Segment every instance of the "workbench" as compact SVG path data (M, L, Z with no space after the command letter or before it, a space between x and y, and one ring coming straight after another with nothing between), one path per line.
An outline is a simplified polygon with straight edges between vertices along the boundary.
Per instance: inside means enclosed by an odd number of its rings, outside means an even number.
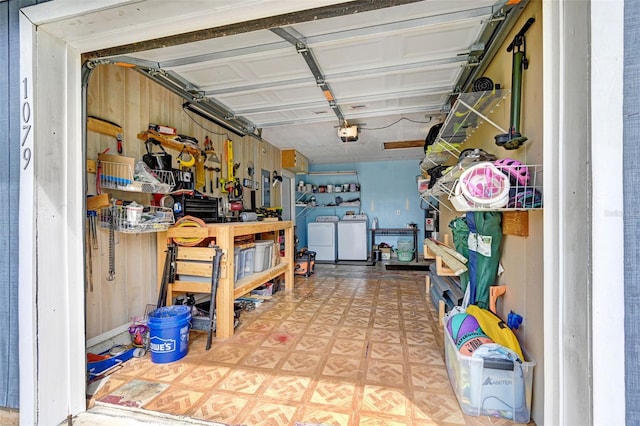
M158 290L161 285L167 247L175 238L186 238L203 237L205 245L209 243L216 245L222 250L221 266L216 299L216 338L223 339L233 336L234 330L234 300L248 293L257 287L279 276L284 276L285 291L292 291L294 287L294 244L293 221L260 221L252 222L217 223L208 224L204 227L184 227L172 226L165 232L159 232L157 236L158 282ZM278 243L280 230L284 231L284 256L279 256L277 264L261 272L251 274L235 282L234 250L236 237L242 237L259 235L257 239L272 239ZM167 291L167 305L172 304L175 294L192 293L211 293L210 272L208 280L194 280L190 281L178 280L169 284Z
M413 238L414 252L415 261L418 262L418 228L378 228L374 229L371 229L371 244L374 245L376 244L375 237L384 235L389 236L391 235L396 236L410 236Z

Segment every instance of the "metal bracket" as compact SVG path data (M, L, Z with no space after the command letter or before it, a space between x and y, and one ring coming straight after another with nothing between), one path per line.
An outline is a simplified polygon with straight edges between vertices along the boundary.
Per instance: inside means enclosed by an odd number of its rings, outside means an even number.
M344 116L340 108L335 101L334 95L325 79L325 78L310 48L307 46L302 37L296 30L290 27L271 28L272 32L295 46L297 53L301 54L314 77L324 96L328 102L331 109L332 109L339 120L344 120Z

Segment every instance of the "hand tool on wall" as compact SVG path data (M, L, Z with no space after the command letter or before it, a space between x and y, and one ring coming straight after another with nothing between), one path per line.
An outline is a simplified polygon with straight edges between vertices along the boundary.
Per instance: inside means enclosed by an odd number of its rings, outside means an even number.
M96 169L96 192L97 196L102 194L101 190L102 170L102 161L100 161L100 155L99 153ZM101 154L105 154L109 152L110 148L106 148Z
M213 193L214 187L213 188L214 173L212 172L215 170L211 167L205 167L208 172L209 184L209 193Z
M212 339L212 335L215 325L215 313L218 283L220 276L220 267L223 251L218 246L214 246L215 251L215 255L213 259L213 266L211 280L211 293L209 309L209 325L205 350L209 350L211 347Z
M216 184L215 188L218 189L218 178L217 174L221 169L216 165L220 165L220 161L213 148L213 144L206 135L204 145L205 143L205 149L204 154L206 157L205 165L205 169L209 171L209 178L210 182L209 189L211 194L214 191L213 186L214 172L216 172Z
M525 33L536 20L533 18L529 18L507 48L507 52L513 51L512 68L511 109L509 133L496 135L495 140L496 145L500 146L508 150L518 149L523 143L527 141L527 137L523 136L520 132L521 96L522 88L522 75L523 69L527 70L529 62L526 56L526 44Z
M95 250L98 249L97 234L96 222L97 218L97 212L93 210L88 210L87 215L89 219L89 235L91 244L91 248Z
M206 183L205 164L206 156L203 152L203 154L197 157L195 163L196 176L195 181L195 187L202 190L202 192L206 192Z
M217 167L213 168L213 169L216 173L216 189L218 189L220 185L220 181L219 174L221 172L221 168Z
M93 270L92 249L90 246L91 240L93 239L92 232L92 221L88 210L87 215L89 222L89 231L86 235L85 243L86 255L85 259L87 271L86 291L93 292Z
M87 119L87 129L95 132L114 137L117 143L117 152L122 155L123 151L123 147L122 143L123 139L123 130L121 126L113 122L103 119L98 118L90 115Z
M224 143L224 159L226 167L227 173L226 178L221 178L220 182L223 194L228 192L229 183L232 183L234 179L233 174L233 144L231 140L226 140Z

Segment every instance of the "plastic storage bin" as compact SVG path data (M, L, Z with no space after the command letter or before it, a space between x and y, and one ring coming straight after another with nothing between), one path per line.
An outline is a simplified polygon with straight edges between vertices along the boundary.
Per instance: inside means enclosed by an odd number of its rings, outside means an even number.
M243 278L254 273L254 260L256 252L256 247L247 248L243 249L244 254L243 261Z
M402 250L398 249L397 253L398 261L405 262L409 262L413 260L413 259L414 253L413 255L414 250L413 249L407 250Z
M261 272L271 267L271 258L274 241L270 240L255 240L255 255L253 267L255 272Z
M397 250L398 252L403 251L413 251L414 247L414 245L412 240L404 239L398 239L397 242Z
M235 248L234 251L234 281L236 282L240 279L242 278L244 272L242 267L241 260L241 254L242 250L239 248Z
M483 358L475 358L471 356L462 355L457 349L445 326L443 332L444 336L445 358L449 378L461 408L465 414L474 416L485 415L500 417L520 423L528 423L530 419L533 371L536 362L532 360L521 363L501 359ZM525 358L530 359L526 353Z

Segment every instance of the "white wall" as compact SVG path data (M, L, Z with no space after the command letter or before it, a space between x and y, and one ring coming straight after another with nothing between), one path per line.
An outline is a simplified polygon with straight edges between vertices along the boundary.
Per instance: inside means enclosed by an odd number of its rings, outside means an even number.
M593 226L591 234L592 247L591 262L593 269L591 302L592 316L591 323L593 350L592 366L593 380L593 425L625 424L624 371L625 367L624 334L624 290L623 177L623 140L624 54L624 1L593 0L591 4L590 27L595 30L590 32L591 79L590 83L591 99L591 118L592 198L593 202L591 216ZM625 141L632 144L638 141Z
M21 276L21 284L31 288L20 299L21 317L34 318L34 330L20 330L23 336L30 332L35 341L21 343L21 352L35 369L34 374L21 375L21 390L26 393L23 400L28 410L21 409L21 424L62 422L71 413L85 410L84 311L84 265L82 217L84 197L80 119L80 68L79 53L60 40L42 31L36 31L33 45L22 46L26 56L32 48L36 57L32 71L34 108L33 117L34 142L31 157L34 180L25 179L21 184L25 197L20 213L34 218L34 232L20 254L20 264L33 266L33 277ZM25 32L31 30L26 22Z
M623 0L581 2L563 0L543 3L544 33L544 80L545 248L544 252L545 348L545 414L543 422L547 424L579 424L612 425L625 424L624 373L624 353L622 231L622 110Z

